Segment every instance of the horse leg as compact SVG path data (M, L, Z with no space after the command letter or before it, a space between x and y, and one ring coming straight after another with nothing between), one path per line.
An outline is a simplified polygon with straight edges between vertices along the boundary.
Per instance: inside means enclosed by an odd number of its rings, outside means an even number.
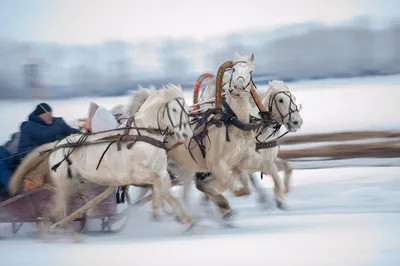
M268 202L267 197L267 196L264 190L259 184L260 183L256 181L257 177L254 173L251 173L250 176L250 180L256 191L258 195L258 202L263 205L267 205Z
M207 194L204 193L202 196L201 201L201 203L204 209L207 214L212 214L213 212L213 211L210 205L210 201L212 200L212 197Z
M268 171L271 175L273 179L274 183L275 200L278 208L283 210L285 208L284 205L284 193L283 189L278 173L278 169L275 163L271 163L269 167Z
M185 174L184 178L180 179L183 181L183 196L184 202L188 203L189 199L189 192L191 185L191 184L194 179L194 175L191 171L187 176Z
M218 207L222 215L224 220L227 220L231 218L233 214L233 212L230 205L228 200L220 193L214 188L213 183L218 181L213 178L213 179L206 181L204 181L196 179L196 188L200 191L206 194L208 198L210 198Z
M51 222L59 221L66 218L69 212L69 207L71 196L78 190L74 185L73 180L69 179L62 175L56 175L55 178L53 176L53 182L55 185L55 193L48 204L53 205L49 212L49 217L50 222L46 223L46 227L43 222L41 228L40 237L43 239L47 238L44 236L52 231L50 230L51 226ZM66 225L64 229L68 231L73 237L76 233L74 229L70 228L70 225ZM79 239L75 239L75 241L82 241Z
M284 179L285 193L286 194L291 190L290 187L291 178L293 169L289 161L284 160L279 158L276 158L275 160L276 166L277 164L278 171L284 171L285 175Z
M97 204L105 199L119 187L117 186L112 186L110 187L109 187L103 192L97 196L93 199L89 201L81 207L68 216L50 226L49 230L52 231L56 230L56 228L63 227L69 224L75 220L76 219L83 216L88 210Z
M180 203L170 192L170 190L172 186L170 178L168 171L163 171L162 173L163 177L162 180L164 180L162 197L171 207L174 214L181 223L184 224L192 223L193 222L193 218L185 211Z
M257 153L253 153L241 162L241 169L245 169L250 172L255 172L259 171L265 174L271 174L274 182L275 201L276 201L278 208L283 209L284 196L283 187L281 183L279 178L277 165L275 164L275 160L272 161L264 158L264 157Z
M141 187L139 191L139 194L136 201L133 205L140 205L144 204L143 201L144 198L146 194L150 189L150 187Z
M232 171L232 175L234 180L236 180L238 178L241 183L244 186L238 190L232 191L236 197L240 197L250 195L251 193L250 188L249 190L248 180L249 178L247 173L237 168L234 168ZM235 177L236 175L237 177L237 178Z
M132 205L132 203L129 192L129 187L130 187L129 185L127 186L123 189L124 191L125 196L128 206L131 205Z
M159 220L160 216L160 211L162 200L161 193L163 189L163 183L161 178L159 174L148 169L148 168L144 167L141 165L135 165L134 170L133 176L138 177L137 179L141 180L141 183L147 184L152 186L153 193L152 194L152 216L154 220ZM136 179L135 177L134 180Z

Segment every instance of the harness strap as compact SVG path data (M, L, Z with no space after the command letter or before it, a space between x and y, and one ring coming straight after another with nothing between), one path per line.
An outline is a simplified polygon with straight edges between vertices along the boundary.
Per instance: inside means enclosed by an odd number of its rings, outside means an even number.
M116 141L112 141L106 148L102 154L96 168L97 171L103 158L105 154L113 143L117 142Z
M256 143L256 151L261 150L259 149L263 149L272 148L278 146L278 142L275 140L271 140L273 141L265 142L260 142Z
M139 141L148 143L154 146L165 150L168 151L168 150L166 147L165 142L160 141L155 139L154 138L142 135L127 135L125 136L121 136L121 141L126 142L134 142Z
M89 136L91 133L89 130L88 132L82 135L75 144L77 144L71 149L73 150L69 151L67 155L65 155L63 159L58 163L51 168L52 171L56 172L56 171L65 159L66 160L68 164L68 177L71 178L73 178L72 177L69 166L72 164L70 160L69 161L69 157L75 149L77 147L83 144ZM59 147L62 148L68 148L68 146L66 145L60 145L65 147ZM66 144L70 144L72 143L68 143ZM52 149L53 150L56 148ZM68 142L68 139L67 140Z
M131 128L132 122L134 122L134 116L132 116L128 118L123 134L118 137L116 141L117 145L117 150L120 151L121 149L121 141L124 136L128 135ZM136 129L139 134L140 136L140 133L138 129ZM136 122L135 125L136 127Z

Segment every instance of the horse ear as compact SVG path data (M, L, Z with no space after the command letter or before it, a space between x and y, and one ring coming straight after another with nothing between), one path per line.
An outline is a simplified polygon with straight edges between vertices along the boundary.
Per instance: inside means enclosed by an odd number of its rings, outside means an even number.
M240 55L236 50L235 55L235 61L238 61L241 56Z
M254 62L254 53L252 52L249 57L249 61L252 62Z

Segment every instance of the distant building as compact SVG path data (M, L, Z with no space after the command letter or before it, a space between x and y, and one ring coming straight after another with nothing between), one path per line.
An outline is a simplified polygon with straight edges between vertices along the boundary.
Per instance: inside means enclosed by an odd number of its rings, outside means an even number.
M42 77L44 61L43 59L33 58L29 59L28 58L28 62L23 66L25 84L32 98L47 98L47 93L45 92L45 88L43 83L42 81Z

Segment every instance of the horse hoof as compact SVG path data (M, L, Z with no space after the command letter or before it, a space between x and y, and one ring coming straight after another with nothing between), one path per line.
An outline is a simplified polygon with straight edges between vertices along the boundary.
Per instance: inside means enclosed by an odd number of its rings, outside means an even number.
M177 216L175 217L176 221L177 221L182 224L187 224L188 223L188 219L186 218L181 218Z
M228 221L230 221L234 219L234 217L235 219L237 215L236 212L232 211L228 213L223 216L223 220Z
M152 219L152 221L155 222L161 222L162 220L160 216L154 216L153 214Z
M260 204L264 205L268 205L268 199L267 201L266 197L262 196L260 197L258 197L257 202Z
M195 229L196 227L197 229L197 224L196 222L192 222L185 231L185 235L188 235L192 233Z
M283 211L287 210L287 209L286 205L282 202L277 202L277 208L278 208Z
M72 242L75 243L83 243L87 242L87 239L82 236L83 235L77 234L73 234L72 237Z
M263 210L267 210L271 209L272 205L270 202L259 202L259 208Z

